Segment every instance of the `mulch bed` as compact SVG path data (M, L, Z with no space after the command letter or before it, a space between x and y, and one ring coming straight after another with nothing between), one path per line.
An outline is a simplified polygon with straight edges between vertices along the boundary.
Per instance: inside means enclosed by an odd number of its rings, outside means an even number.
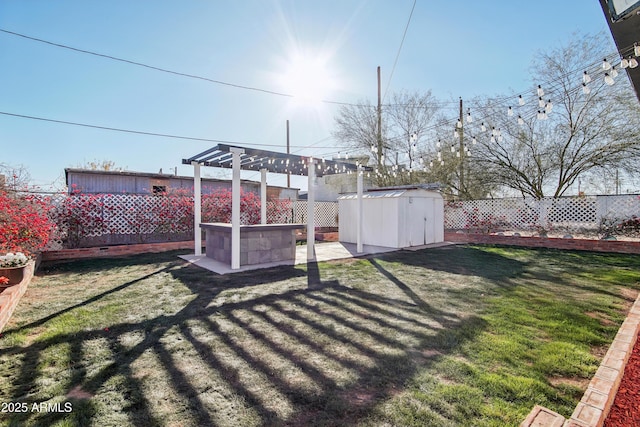
M640 426L640 333L630 357L626 366L622 380L610 412L604 423L604 427L619 427Z

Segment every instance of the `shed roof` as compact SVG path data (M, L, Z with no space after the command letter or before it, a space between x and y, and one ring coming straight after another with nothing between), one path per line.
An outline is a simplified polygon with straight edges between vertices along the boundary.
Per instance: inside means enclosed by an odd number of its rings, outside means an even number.
M209 149L192 157L181 160L186 165L195 162L205 166L232 168L232 156L231 149L240 149L245 151L241 156L240 169L257 171L264 169L272 173L290 173L304 176L308 175L308 165L314 157L290 154L223 144L219 144ZM316 166L316 176L354 172L358 170L358 164L324 159L317 159ZM370 167L361 165L362 169L368 171L374 170Z
M429 194L441 197L440 193L432 189L426 189L414 187L409 188L387 189L375 189L369 190L362 195L363 199L391 198L410 197L420 197L421 195L425 196ZM339 200L353 200L357 199L357 194L353 193L352 194L348 194L338 197Z

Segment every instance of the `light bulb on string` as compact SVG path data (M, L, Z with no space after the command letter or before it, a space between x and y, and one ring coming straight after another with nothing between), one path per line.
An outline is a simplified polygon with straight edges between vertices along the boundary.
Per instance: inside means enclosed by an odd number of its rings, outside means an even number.
M585 83L582 84L582 89L584 94L590 94L591 90L589 86Z
M511 106L508 107L507 115L509 116L513 116L513 110Z
M441 160L440 162L441 166L444 166L445 163L444 160Z
M537 90L537 95L540 97L544 96L544 91L541 86L542 85L538 85Z
M636 57L640 56L640 46L636 44L634 44L634 54Z
M584 71L583 76L583 84L587 84L587 83L591 82L591 78L587 71Z
M491 144L492 143L495 143L496 141L495 136L492 135L490 139Z
M429 164L430 167L433 168L433 161L431 160Z
M538 104L540 108L544 108L545 104L544 99L543 101L542 97L539 97L538 100Z
M517 120L519 125L524 125L524 121L523 118L519 115Z
M551 113L552 109L553 109L553 105L551 100L548 100L545 106L545 112L547 113Z
M608 59L604 58L602 64L602 69L606 71L610 70L611 68L611 64L606 60Z
M631 69L638 67L638 61L634 58L630 58L629 61L629 68L633 68Z
M523 95L519 95L518 98L518 104L521 106L525 105L525 101L523 97L521 96Z
M616 78L618 75L619 74L615 67L616 66L612 66L611 73L612 78Z
M622 69L626 69L629 65L629 60L623 57L624 58L621 58L620 66Z
M473 145L477 144L477 139L474 135L472 138L472 144L475 144Z
M451 147L451 151L453 154L456 150L455 151L455 147L453 144Z
M483 123L481 123L481 131L484 132L487 130L485 124Z
M458 150L456 153L456 157L460 157L460 153Z
M457 130L458 129L454 130L454 138L458 138L459 136L459 134Z
M610 86L614 84L615 82L615 81L611 75L608 74L610 73L605 73L604 76L604 80L606 84Z
M468 123L472 123L473 122L473 118L470 111L469 112L468 110L466 119Z
M462 128L463 125L460 119L458 119L456 125L457 128Z

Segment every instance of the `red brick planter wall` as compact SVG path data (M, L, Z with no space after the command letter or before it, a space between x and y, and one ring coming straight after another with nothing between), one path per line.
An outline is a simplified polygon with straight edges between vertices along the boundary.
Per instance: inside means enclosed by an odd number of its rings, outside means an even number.
M42 252L42 261L70 260L75 259L87 258L108 257L168 251L182 249L194 249L194 241L181 241L177 242L154 243L124 245L88 248L66 249L55 251Z
M531 247L541 247L559 249L592 251L637 254L640 254L640 242L636 241L619 241L557 238L527 237L519 237L484 234L445 232L445 241L451 242L492 244Z
M33 276L35 268L35 261L30 261L24 269L24 275L22 281L18 284L10 286L2 291L0 294L0 332L5 327L17 305L20 299L25 292Z

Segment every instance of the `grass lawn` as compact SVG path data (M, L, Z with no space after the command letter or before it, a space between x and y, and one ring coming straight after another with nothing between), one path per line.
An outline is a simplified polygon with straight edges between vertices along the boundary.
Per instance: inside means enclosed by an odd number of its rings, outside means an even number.
M365 258L218 276L179 260L176 252L118 259L81 261L45 266L34 279L0 340L0 419L7 425L183 426L344 425L379 426L517 426L536 403L570 416L640 289L640 256L474 246L456 246L413 252L405 251Z

